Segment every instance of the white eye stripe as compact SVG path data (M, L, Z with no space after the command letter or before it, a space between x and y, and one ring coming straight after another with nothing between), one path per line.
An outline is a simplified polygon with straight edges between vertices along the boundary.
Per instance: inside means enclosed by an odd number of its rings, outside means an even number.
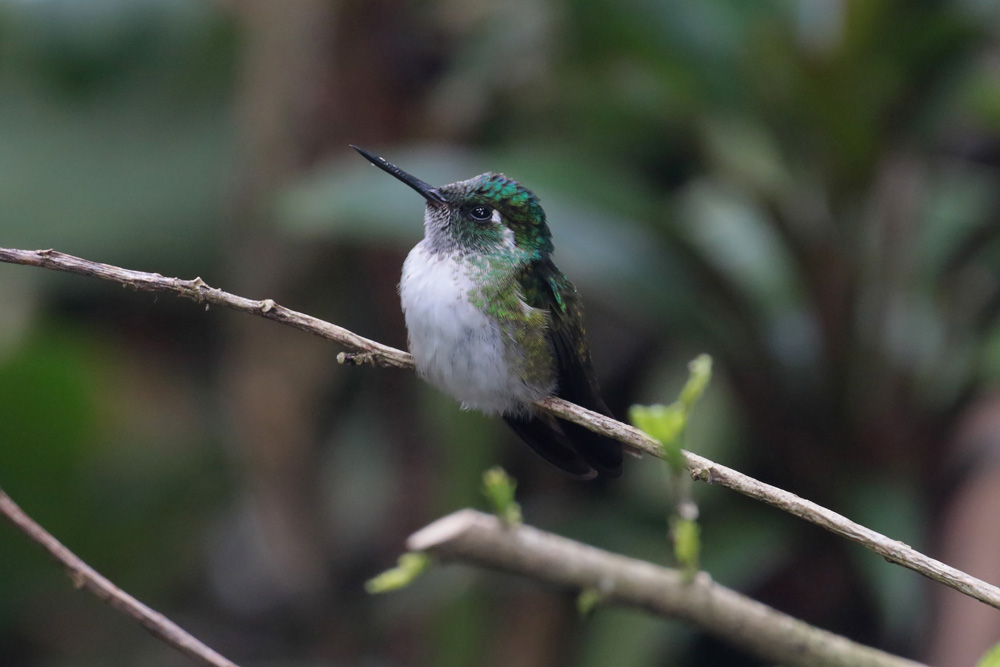
M499 210L493 209L491 217L491 221L496 224L501 224L502 220Z
M516 245L516 240L514 232L510 227L504 227L503 232L503 236L505 245L510 248L514 248Z

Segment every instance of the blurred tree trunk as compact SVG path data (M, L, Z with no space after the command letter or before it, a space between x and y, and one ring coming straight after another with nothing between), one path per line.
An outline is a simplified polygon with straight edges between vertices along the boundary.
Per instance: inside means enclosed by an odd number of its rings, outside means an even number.
M230 317L222 380L233 450L242 463L248 492L246 499L251 534L244 546L259 565L254 589L266 593L267 600L250 601L251 606L312 602L326 587L321 522L313 485L302 483L313 477L318 449L313 411L337 352L328 344L243 318ZM243 28L242 73L238 95L242 153L227 236L229 283L238 292L258 298L288 296L310 263L307 249L293 245L275 229L272 212L276 194L301 174L314 141L309 129L318 126L315 116L317 93L327 76L327 46L333 15L332 4L323 0L242 0L234 4Z
M397 418L379 425L387 442L365 443L374 449L391 448L391 461L379 476L390 499L389 508L375 502L363 521L376 528L377 539L336 523L338 512L329 486L350 478L350 470L331 470L328 434L350 419L336 413L336 403L326 404L333 381L358 381L359 375L337 373L337 346L284 328L232 317L222 380L234 456L242 465L247 491L232 542L248 566L237 568L243 580L229 578L244 613L267 614L274 639L281 641L282 620L292 620L297 648L319 652L325 660L354 662L369 648L357 639L367 633L384 638L384 651L411 663L421 651L412 635L422 636L427 617L417 616L408 624L384 626L366 615L366 598L359 584L377 568L370 550L383 544L395 554L407 534L428 520L424 505L432 489L425 474L423 444L414 430L415 410L404 394L408 379L387 373L363 380L376 386L377 401L353 398L349 409L368 421L391 407ZM276 198L328 153L345 150L350 142L397 139L406 136L405 111L413 92L393 77L399 68L372 63L411 61L407 47L396 44L393 20L400 8L394 3L331 3L324 0L242 0L233 4L243 25L243 69L238 100L243 153L228 232L229 286L253 298L274 298L277 302L345 322L361 320L376 338L390 309L400 331L387 339L406 340L395 290L402 258L384 252L332 247L312 239L302 242L278 226L274 216ZM367 289L373 297L349 301L337 295L358 294ZM329 602L347 585L336 605Z

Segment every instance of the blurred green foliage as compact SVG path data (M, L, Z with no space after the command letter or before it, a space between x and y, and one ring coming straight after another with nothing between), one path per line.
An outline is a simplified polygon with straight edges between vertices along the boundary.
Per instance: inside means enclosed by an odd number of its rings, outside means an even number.
M711 378L712 361L710 356L702 354L688 364L690 375L680 393L678 400L669 405L632 405L629 410L629 417L633 424L655 439L659 441L664 450L665 458L675 473L686 472L686 463L682 451L684 447L684 434L694 407L705 391Z
M1000 664L1000 645L996 645L989 650L977 664L977 667L995 667Z
M4 241L10 247L49 247L57 242L62 250L83 255L101 254L110 261L134 258L158 263L168 261L189 272L213 257L213 242L217 242L225 173L232 158L234 134L230 116L235 39L232 25L204 2L172 0L6 1L0 4L0 125L7 130L0 135L0 196L5 214Z
M512 479L500 466L496 466L483 473L483 491L494 514L507 524L512 525L519 525L523 519L521 508L515 499L515 493L517 485L516 480Z
M659 442L664 452L664 458L669 466L668 482L672 497L672 507L669 514L670 537L672 541L674 558L687 577L693 579L699 568L701 548L701 532L697 520L697 506L693 500L684 451L685 432L695 405L706 391L711 378L712 358L702 353L688 364L689 376L680 393L678 400L669 405L634 405L629 408L629 418L632 423Z
M271 16L265 3L209 3L193 0L0 0L0 246L49 247L132 268L204 278L213 285L238 290L237 275L274 273L267 296L397 346L406 341L394 291L403 254L420 236L420 198L364 164L345 144L365 144L430 183L443 184L494 169L522 181L542 198L554 235L557 261L584 295L591 346L612 409L661 400L683 382L686 361L704 350L715 359L713 384L686 429L696 451L829 506L913 546L930 545L941 506L963 478L951 435L1000 378L1000 82L995 64L1000 10L988 0L702 0L548 0L285 4ZM300 372L284 385L278 375L245 371L274 348L239 348L235 319L185 303L22 267L0 266L0 486L87 561L242 664L757 665L685 627L602 606L581 621L572 598L495 576L440 568L397 596L367 597L362 583L393 563L407 534L445 512L480 503L480 471L500 462L519 480L518 497L531 523L656 563L668 560L662 472L647 461L633 461L615 485L577 485L558 477L492 420L464 412L410 376L336 366L318 342L284 331L276 367ZM922 651L932 604L919 578L776 512L716 488L697 488L702 567L719 580L816 624L910 656ZM0 665L184 664L110 610L73 592L62 575L10 529L0 529ZM252 449L235 436L246 412L307 415L301 451L286 430L266 433L270 448ZM253 100L287 101L264 89L272 81L301 80L295 115L270 114ZM248 176L289 156L296 167L269 189ZM268 220L264 252L243 252L251 231L244 217ZM280 69L287 59L309 52L314 67ZM235 385L259 401L240 413Z
M390 592L407 587L432 564L430 557L423 553L408 552L400 556L397 567L384 572L366 582L365 587L368 592L374 594Z

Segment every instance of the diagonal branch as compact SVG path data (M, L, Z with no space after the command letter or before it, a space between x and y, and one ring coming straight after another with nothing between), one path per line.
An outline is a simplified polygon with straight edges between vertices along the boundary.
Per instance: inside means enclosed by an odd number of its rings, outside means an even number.
M406 544L410 550L526 576L558 586L596 592L601 602L639 608L656 615L685 620L766 660L791 667L920 667L920 664L852 641L796 619L713 582L705 572L690 580L681 572L609 552L525 525L506 524L495 516L464 509L447 516L413 534Z
M255 301L211 287L199 278L188 280L164 277L159 274L128 270L75 257L51 250L32 251L0 248L0 262L27 265L100 278L138 290L171 293L200 302L222 306L273 320L339 343L353 352L338 357L342 363L363 364L413 370L413 363L409 354L362 337L338 326L281 306L269 299ZM723 486L792 514L866 547L889 561L904 566L1000 610L1000 588L927 556L904 544L854 522L839 514L810 501L692 453L686 452L688 468L695 479ZM558 398L547 398L537 404L541 409L621 441L635 451L662 457L660 444L635 428Z
M154 636L192 658L197 663L211 667L237 667L234 663L219 654L188 633L166 617L152 609L119 588L83 561L26 514L4 491L0 488L0 514L31 539L41 546L64 567L76 587L84 589L137 622Z
M1000 610L1000 588L923 554L903 542L891 539L818 504L729 468L694 453L684 451L688 469L694 479L723 486L787 512L870 549L890 562L901 565ZM643 432L633 427L558 398L547 398L540 402L540 406L559 416L616 439L626 444L659 457L659 445Z
M378 366L414 370L410 354L362 337L341 327L279 305L270 299L252 300L211 287L199 277L192 280L165 277L160 274L125 269L111 265L95 262L52 250L38 250L34 251L0 248L0 262L32 266L108 280L137 291L166 292L202 303L216 305L266 318L333 341L367 355L366 361Z

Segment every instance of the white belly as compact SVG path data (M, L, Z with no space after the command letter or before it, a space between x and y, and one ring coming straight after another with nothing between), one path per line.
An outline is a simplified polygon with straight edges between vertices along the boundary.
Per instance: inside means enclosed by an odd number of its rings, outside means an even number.
M499 324L470 303L468 294L475 286L466 274L467 267L450 257L425 252L419 243L409 254L404 264L400 290L402 306L408 331L409 347L419 374L435 387L459 401L464 409L477 409L489 414L523 413L529 404L549 394L552 387L533 387L519 379L517 372L511 372Z

